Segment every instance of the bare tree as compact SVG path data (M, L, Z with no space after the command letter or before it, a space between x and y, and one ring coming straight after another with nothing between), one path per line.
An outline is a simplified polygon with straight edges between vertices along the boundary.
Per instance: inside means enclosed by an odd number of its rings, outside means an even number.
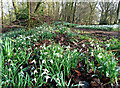
M77 2L75 0L75 4L73 12L73 16L72 23L75 21L75 17L76 9Z
M120 24L120 0L118 4L117 15L119 22Z
M28 25L27 30L29 30L30 26L30 0L27 1L28 14Z
M18 19L18 10L15 0L12 0L12 3L15 11L16 19Z
M2 21L2 29L4 26L3 27L4 23L4 17L3 6L3 1L1 0L1 9L2 15L1 13L2 17L1 15L2 19L1 18Z
M89 2L90 10L89 20L89 24L92 24L93 13L94 13L97 3L95 2Z

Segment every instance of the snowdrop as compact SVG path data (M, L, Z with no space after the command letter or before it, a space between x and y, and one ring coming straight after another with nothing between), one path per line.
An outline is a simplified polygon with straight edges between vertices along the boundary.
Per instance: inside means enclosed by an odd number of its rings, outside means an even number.
M101 59L102 57L102 53L100 53L96 56L99 56L97 57Z
M8 53L8 57L10 54L11 53Z
M8 59L8 62L11 62L11 59Z
M100 45L97 45L97 49L99 46Z
M7 75L4 75L4 77L7 77Z
M91 56L94 56L93 52L91 52Z
M81 52L82 51L82 47L79 51Z
M85 47L85 44L82 44L82 47Z
M35 69L34 65L31 69L31 70L35 70Z
M35 78L32 80L35 81L36 84L36 78Z
M48 74L50 72L46 69L43 69L44 72L40 75L43 76L44 74Z
M56 53L56 56L58 57L62 56L58 53Z
M36 64L36 61L34 60L30 63L32 63Z
M23 66L21 66L20 69L23 69Z
M59 50L60 50L59 46L58 49Z
M91 46L94 46L94 44L91 44Z
M42 60L42 64L45 64L46 62L46 60Z
M9 68L8 71L11 71L11 68Z
M50 61L53 65L53 60L51 59L52 60L47 60Z
M10 66L13 66L13 63L11 63Z
M39 72L36 70L34 70L34 74L37 73Z
M37 47L34 49L39 49Z
M24 75L24 72L22 71L21 70L20 75Z
M51 78L50 76L49 76L45 76L46 80L46 83L50 77Z
M107 47L111 46L109 45L111 44L106 44Z
M76 52L77 52L77 48L76 50L73 51Z
M70 49L70 46L65 47L68 49Z
M44 52L44 55L47 55L48 53L49 52Z
M11 80L7 80L6 83L7 83Z
M22 49L20 48L19 46L18 50Z

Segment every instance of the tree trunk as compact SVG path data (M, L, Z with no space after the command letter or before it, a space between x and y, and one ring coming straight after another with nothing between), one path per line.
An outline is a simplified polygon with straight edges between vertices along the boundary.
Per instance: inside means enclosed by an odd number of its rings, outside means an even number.
M119 12L120 8L120 2L119 0L118 7L116 13L117 14L114 24L118 23L117 22L118 19L119 21L119 14L120 10Z
M15 0L12 0L12 3L15 11L16 19L18 19L18 10Z
M120 1L119 1L117 14L118 18L118 22L120 25Z
M1 9L2 15L1 13L2 17L2 20L1 18L2 22L2 29L4 26L3 27L4 24L4 17L3 19L4 15L3 8L3 4L2 0L1 1Z
M76 9L77 2L75 2L74 11L73 10L73 15L72 24L74 22Z
M10 8L9 3L9 1L7 1L8 6L9 18L10 21L9 21L11 24L11 16L9 8Z
M30 0L28 0L27 4L28 12L28 25L26 26L28 26L26 30L29 30L30 26Z

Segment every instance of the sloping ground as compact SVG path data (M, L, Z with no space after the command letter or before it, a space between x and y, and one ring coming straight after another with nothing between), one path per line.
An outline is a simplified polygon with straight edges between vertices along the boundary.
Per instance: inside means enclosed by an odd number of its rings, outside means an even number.
M112 60L109 56L115 58L116 61L113 62L108 64L109 65L108 67L105 63L105 68L107 68L112 65L114 66L112 63L119 61L120 58L116 56L120 55L119 51L117 51L117 55L113 56L109 50L111 50L111 47L115 46L119 49L119 43L117 39L115 42L115 39L111 37L114 36L118 33L116 32L97 31L82 29L72 30L66 27L60 28L55 27L57 26L49 27L44 25L43 27L33 29L26 32L22 30L19 32L13 32L13 34L8 32L4 37L9 37L13 40L15 40L18 42L15 42L16 45L14 49L14 54L15 55L8 59L12 60L17 58L19 53L22 54L21 52L24 52L24 49L27 49L27 53L31 53L29 58L27 58L26 62L22 63L21 65L18 61L16 66L20 66L19 65L23 66L24 71L22 72L27 72L31 79L33 79L37 76L38 79L40 74L40 67L42 70L46 68L46 65L42 65L38 63L39 60L42 64L43 62L42 58L41 60L41 55L43 59L51 57L52 59L56 57L56 58L61 60L60 63L58 62L52 67L52 64L49 64L49 61L46 60L46 63L48 63L48 68L50 67L53 68L54 75L50 69L52 75L51 74L47 81L46 81L45 77L42 81L40 79L40 82L44 81L40 88L47 88L51 87L51 86L55 88L58 87L59 82L57 83L55 79L51 78L55 75L59 76L60 79L61 77L60 83L62 85L62 80L63 82L70 85L67 87L71 87L73 85L77 85L76 88L78 88L78 86L81 86L81 88L111 88L113 87L109 84L111 83L110 77L106 77L105 74L107 73L100 74L101 70L97 69L97 68L101 67L101 63L102 59L100 61L95 58L98 58L99 53L103 53L109 61L113 61ZM71 63L66 61L66 62L65 61L67 55L70 51L75 51L72 53L78 53L83 55L84 56L80 57L75 54L77 60L79 61L72 63L75 64L77 65L72 68L70 67L70 72L69 69L68 68ZM63 47L62 52L62 56L58 58L57 56L52 57L52 55L56 49L55 50L56 44L59 44L60 46L56 52L59 52ZM4 66L10 66L11 62L8 60L6 60ZM55 68L58 63L60 64L60 73ZM31 75L31 72L35 71L35 69L36 69L39 75L33 74L35 75ZM33 80L31 86L29 86L34 88L35 84L37 84L35 80ZM69 75L64 74L63 76L61 75L60 74L65 72L69 70ZM17 72L18 70L18 73L22 70L18 67ZM14 84L10 83L6 83L11 86ZM115 82L114 81L113 84L115 88L116 86ZM48 53L50 52L49 56L46 56L47 52ZM100 52L99 48L105 50L101 51ZM74 58L71 57L70 61L72 61ZM94 52L90 49L94 49L97 51L94 51ZM64 61L65 65L61 65ZM108 47L106 46L107 44L111 46ZM7 85L4 82L3 86ZM92 51L94 53L94 55L92 55ZM94 67L97 67L95 71ZM108 69L111 71L114 69ZM7 79L10 76L6 76ZM47 50L46 48L51 48ZM67 56L70 57L71 54ZM22 59L24 58L18 58L20 59L18 60ZM65 67L66 63L67 65L67 67ZM63 81L62 77L65 79ZM119 85L120 84L119 82L120 80L118 80ZM71 50L67 50L67 48L69 49ZM59 74L55 74L55 73L59 73ZM59 56L58 53L56 54ZM50 46L53 45L53 47ZM100 55L99 58L101 58ZM31 62L35 61L34 62L34 63ZM102 75L101 76L101 77L98 76ZM27 84L26 87L28 87ZM61 86L64 87L66 87L65 86ZM103 67L102 68L104 71Z

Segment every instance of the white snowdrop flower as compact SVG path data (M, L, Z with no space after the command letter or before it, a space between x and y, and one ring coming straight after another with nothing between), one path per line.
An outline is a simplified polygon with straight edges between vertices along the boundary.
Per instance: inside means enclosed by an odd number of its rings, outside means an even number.
M46 62L46 60L42 60L42 63L45 64Z
M52 46L50 45L46 47L50 48Z
M40 46L41 49L43 46Z
M34 74L37 73L39 72L36 70L34 70Z
M61 85L60 80L58 77L57 79L56 79L59 84L60 85Z
M109 40L106 41L109 42Z
M50 57L48 54L47 57Z
M43 48L46 50L46 47Z
M99 47L99 45L96 46Z
M24 75L24 72L22 71L21 70L20 75Z
M77 52L77 49L75 49L74 52Z
M20 43L23 44L24 44L24 42Z
M7 77L7 75L4 75L4 77Z
M20 50L20 47L17 49Z
M111 44L106 44L107 47L111 46L109 45Z
M65 47L68 49L70 49L70 46Z
M35 78L32 80L35 81L36 84L36 78Z
M41 55L39 59L42 59L42 57Z
M58 49L59 50L60 50L59 46Z
M37 49L37 48L38 47L34 48Z
M22 35L19 36L22 37Z
M8 59L8 62L12 61L10 60L12 59Z
M30 63L32 63L36 64L36 61L34 60Z
M31 77L33 74L33 72L31 72Z
M28 48L28 50L31 50L31 48Z
M47 60L50 61L53 65L53 60L51 59L52 60Z
M21 66L20 69L23 69L23 66Z
M44 52L44 55L47 55L48 53L49 52Z
M8 71L11 71L11 68L9 68Z
M63 56L64 55L60 55L61 59Z
M5 81L8 83L10 80Z
M94 46L94 44L91 44L91 46Z
M91 52L91 56L94 56L93 52Z
M34 41L37 41L35 38Z
M79 51L81 52L82 51L82 47Z
M98 56L98 58L102 58L102 53L100 53L96 56Z
M34 70L35 68L36 67L32 66L31 70Z
M9 64L12 66L13 66L13 63Z
M46 83L50 77L51 78L50 76L49 76L45 76L46 80Z
M90 44L94 43L92 42L91 40Z
M55 56L60 57L60 54L58 53L55 54L57 55Z
M8 53L8 57L10 54L11 53Z
M43 69L44 72L40 75L43 76L44 74L48 74L50 72L46 69Z
M85 44L82 44L82 47L85 47Z
M53 60L51 58L50 62L53 64Z
M4 81L2 81L1 84L2 86L4 83Z

